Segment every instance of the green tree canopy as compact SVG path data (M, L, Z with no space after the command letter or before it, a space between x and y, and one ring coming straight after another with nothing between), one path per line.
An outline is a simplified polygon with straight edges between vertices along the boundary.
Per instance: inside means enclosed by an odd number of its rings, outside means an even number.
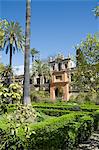
M96 6L93 11L94 11L95 16L98 17L99 17L99 6Z
M34 57L39 54L39 51L34 48L31 49L32 63L34 61Z
M4 38L4 44L3 48L5 49L7 55L9 50L10 52L10 66L12 66L12 53L16 54L15 53L16 49L18 51L19 50L23 50L24 48L24 38L21 26L20 27L19 23L15 22L17 23L13 22L9 22L6 26L4 30L5 31Z
M40 90L41 78L42 76L46 78L47 79L51 78L50 77L50 68L47 62L43 62L39 60L38 60L33 63L32 72L33 76L39 76L40 80L39 87Z
M81 59L77 59L77 61L79 65L78 64L76 71L75 69L74 78L74 82L75 86L80 90L78 91L87 91L91 90L91 91L93 90L98 91L99 87L99 40L97 35L91 36L93 35L88 35L86 39L87 40L82 41L80 45L79 46L80 52L77 57ZM78 49L79 48L75 49L78 50Z
M0 18L0 49L2 49L4 45L4 41L5 29L8 24L9 23L5 20L1 20Z

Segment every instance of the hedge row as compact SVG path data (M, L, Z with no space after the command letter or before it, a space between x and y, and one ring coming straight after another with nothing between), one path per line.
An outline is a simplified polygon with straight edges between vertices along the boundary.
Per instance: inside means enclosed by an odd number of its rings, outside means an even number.
M94 120L94 128L96 131L99 125L99 110L97 110L93 112L90 112L86 111L88 112L80 111L76 111L78 112L74 111L65 110L53 109L44 109L40 108L38 109L37 110L37 111L42 112L47 115L52 116L56 116L57 117L67 114L73 113L74 114L78 114L79 117L80 115L80 117L84 115L88 115L92 117Z
M65 111L63 110L76 111L89 111L87 112L91 111L90 112L94 111L99 110L99 105L91 104L87 104L79 105L75 103L57 103L53 104L43 103L33 103L33 107L39 109L37 108L42 109L57 109L61 111L61 110ZM16 108L16 105L9 104L8 107L7 111L9 112L13 112Z
M20 127L18 128L17 137L17 142L15 139L15 135L12 135L8 136L11 140L7 142L7 148L11 150L11 146L14 147L16 146L16 150L20 146L16 144L21 143L21 149L40 150L59 150L57 149L64 150L62 149L70 150L74 150L74 146L75 147L84 140L85 140L90 136L93 129L93 124L94 122L92 117L85 115L81 115L81 116L75 113L76 114L71 113L71 114L64 115L57 118L52 118L48 120L34 124L29 124L29 137L26 137L24 133L25 133L25 129L24 129ZM6 137L5 135L9 133L8 132L7 128L4 128L0 123L0 129L4 135L2 136L1 141L4 136L4 138ZM79 123L78 121L79 119Z
M67 104L63 105L49 104L44 104L40 103L42 104L33 104L33 107L36 108L49 109L57 109L64 110L77 111L82 111L80 110L85 111L90 111L90 112L94 111L99 110L99 105L94 105L90 104L92 105L88 104L78 105L79 104L73 105L74 104L70 105L69 104L65 105Z
M35 125L31 125L30 129L35 133L31 134L29 141L28 146L29 149L40 150L57 150L59 149L64 150L62 149L71 150L75 148L78 144L85 140L90 136L93 129L93 118L92 118L89 116L84 116L80 118L79 117L79 122L76 121L77 115L73 114L67 114L69 115L64 115L60 117L52 119L39 123Z
M75 112L77 111L64 110L58 109L47 109L41 108L37 108L35 109L39 112L42 112L47 115L52 116L56 116L57 117L67 114L74 113L78 113L76 112L83 114L93 114L91 112L87 112L79 111Z

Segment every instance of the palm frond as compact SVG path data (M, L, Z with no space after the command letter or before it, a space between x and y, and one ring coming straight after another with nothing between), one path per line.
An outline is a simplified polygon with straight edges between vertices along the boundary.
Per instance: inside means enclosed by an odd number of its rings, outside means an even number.
M9 45L7 45L6 50L6 55L8 53L9 49Z

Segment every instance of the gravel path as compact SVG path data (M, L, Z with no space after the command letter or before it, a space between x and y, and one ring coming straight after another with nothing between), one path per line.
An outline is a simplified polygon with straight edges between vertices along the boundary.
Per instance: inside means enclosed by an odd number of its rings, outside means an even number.
M99 150L99 131L95 132L94 132L88 140L81 144L79 144L79 146L77 150Z

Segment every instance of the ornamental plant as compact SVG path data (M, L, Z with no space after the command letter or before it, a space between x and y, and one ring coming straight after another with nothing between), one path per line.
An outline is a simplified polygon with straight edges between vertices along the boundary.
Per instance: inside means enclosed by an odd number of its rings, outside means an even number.
M2 149L27 149L30 138L31 133L32 134L36 134L35 133L34 131L30 131L30 129L29 124L32 123L37 122L37 120L40 116L41 117L39 113L36 112L34 108L30 105L25 105L18 103L16 106L16 110L13 112L12 113L3 115L4 120L6 120L6 134L4 131L0 131L0 140L2 136L2 139L0 145L1 148L2 146ZM19 138L19 132L24 132L23 136L22 134L22 139Z
M7 88L5 85L1 84L0 85L0 112L2 112L3 110L4 113L7 112L7 107L9 103L16 103L20 102L22 97L22 93L21 86L17 83L14 83L10 84Z

